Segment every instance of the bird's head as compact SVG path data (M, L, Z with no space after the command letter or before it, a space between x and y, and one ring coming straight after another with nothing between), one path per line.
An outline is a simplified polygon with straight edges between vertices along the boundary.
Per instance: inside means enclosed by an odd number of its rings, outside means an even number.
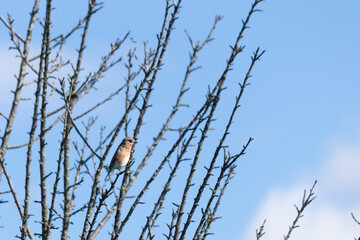
M135 140L131 137L125 137L122 142L122 144L124 144L128 146L133 146L135 142Z

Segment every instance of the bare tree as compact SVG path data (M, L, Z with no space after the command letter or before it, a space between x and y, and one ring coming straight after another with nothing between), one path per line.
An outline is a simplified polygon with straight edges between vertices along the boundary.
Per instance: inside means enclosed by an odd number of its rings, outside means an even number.
M39 0L34 0L25 38L15 29L11 15L0 19L10 34L11 48L21 57L11 109L8 114L0 112L6 126L2 131L0 155L0 176L7 181L8 188L0 192L11 197L18 210L20 231L18 237L22 239L33 239L37 236L43 239L50 239L54 236L65 239L79 235L81 239L94 239L102 232L109 232L110 239L117 239L131 223L131 219L136 219L136 225L140 231L133 233L131 238L150 239L163 235L167 239L204 239L211 235L211 226L218 218L218 209L227 187L234 175L238 159L242 158L253 139L249 138L237 153L230 153L225 143L231 129L253 69L264 53L260 48L256 49L251 57L248 69L239 85L238 94L235 99L228 117L217 130L220 134L217 146L211 147L208 142L215 118L220 114L219 107L229 73L244 47L242 40L252 18L262 0L254 0L247 15L243 21L226 60L218 60L225 65L214 86L209 87L207 94L200 99L201 103L197 109L184 110L188 105L183 102L183 97L188 90L192 73L198 69L197 62L200 53L213 39L214 31L222 17L217 15L204 40L196 41L186 32L190 45L190 58L173 104L169 105L168 116L162 119L162 127L158 129L144 124L146 117L152 109L151 98L153 94L162 94L153 90L161 72L165 67L164 59L181 10L182 2L166 0L160 31L156 35L156 45L151 47L148 43L125 50L127 54L123 57L120 50L125 42L132 42L130 32L115 40L102 58L98 68L84 69L86 46L93 17L104 5L98 1L89 0L86 14L65 33L55 36L52 32L53 21L52 16L53 11L52 0L47 0L44 6L44 20L39 17ZM130 160L125 170L119 172L108 182L102 178L110 155L114 150L113 145L123 136L132 136L139 143L134 145ZM9 137L16 132L13 127L19 105L23 99L23 88L33 89L31 122L27 122L28 136L23 143L9 146ZM85 99L97 99L96 90L102 81L112 81L106 78L107 71L116 67L125 67L124 81L119 84L119 79L114 80L112 92L92 106ZM15 188L7 164L25 164L23 200L17 196L21 189ZM111 127L98 126L99 112L103 115L109 105L122 112ZM64 61L63 47L69 42L74 42L76 33L80 35L76 58ZM42 28L41 48L30 55L31 42L35 23ZM298 216L285 239L289 239L291 232L296 226L304 208L314 199L311 188L310 194L298 211ZM149 147L144 152L144 137L139 137L142 131L151 132L153 137ZM6 157L6 151L20 151L21 148L27 148L25 155L19 154L16 159ZM174 124L172 119L179 118L179 113L188 115L181 125ZM35 183L40 185L40 195L32 194L30 185ZM174 198L170 195L175 183L179 195ZM264 234L264 223L257 233L257 240ZM153 199L144 201L145 195L149 193L150 186ZM40 204L38 208L29 207L32 200ZM153 154L155 150L163 152L163 158ZM30 172L33 164L38 164L36 172ZM142 58L137 53L138 48L143 48ZM212 153L210 158L204 156L204 151ZM134 213L141 210L141 218ZM201 166L205 167L205 172L198 170ZM184 169L178 177L180 166ZM159 227L158 221L166 223ZM1 204L12 204L1 200ZM49 146L49 142L58 144ZM87 115L88 119L81 122ZM195 178L203 179L196 182Z

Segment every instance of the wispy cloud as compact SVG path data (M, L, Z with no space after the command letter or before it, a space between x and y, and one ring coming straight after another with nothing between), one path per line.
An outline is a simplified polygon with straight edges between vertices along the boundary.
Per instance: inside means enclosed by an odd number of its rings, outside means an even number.
M358 201L360 194L360 144L354 144L350 146L344 146L340 144L334 147L329 157L317 174L319 182L314 191L318 197L305 211L304 217L299 222L300 227L293 232L291 240L310 240L325 239L329 240L352 239L360 236L360 227L353 220L351 216L352 212L360 218L360 202ZM255 239L255 231L266 218L265 230L266 234L262 238L262 240L276 239L282 239L286 234L296 215L296 211L293 205L301 206L301 202L303 190L311 187L311 181L302 179L292 186L288 188L274 189L270 191L255 215L245 235L242 239Z

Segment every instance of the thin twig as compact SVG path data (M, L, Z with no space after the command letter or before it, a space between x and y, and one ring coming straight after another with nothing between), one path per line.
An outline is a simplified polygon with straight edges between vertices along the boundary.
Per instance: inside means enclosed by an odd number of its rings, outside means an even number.
M353 213L351 213L351 215L353 219L356 223L360 225L360 223L355 217Z
M294 229L299 227L298 222L301 217L303 217L303 213L305 209L316 197L315 195L314 197L314 193L313 191L317 182L316 179L311 189L310 190L308 195L306 194L306 190L304 190L304 196L303 194L302 204L300 210L295 204L295 207L297 211L297 215L291 226L289 226L289 230L286 236L284 236L284 240L286 240L290 239L291 234Z
M257 240L261 240L259 239L265 234L264 230L264 226L266 221L265 219L264 221L260 227L260 228L256 230L256 234Z
M0 115L7 121L9 121L8 117L6 117L0 110Z
M2 170L8 183L8 185L14 199L15 204L18 210L21 219L25 219L24 216L21 205L19 201L13 185L9 174L7 170L6 166L3 161L0 161L1 167L2 165ZM28 224L26 221L24 228L26 229L27 235L31 240L34 240L34 237L33 237L28 225Z

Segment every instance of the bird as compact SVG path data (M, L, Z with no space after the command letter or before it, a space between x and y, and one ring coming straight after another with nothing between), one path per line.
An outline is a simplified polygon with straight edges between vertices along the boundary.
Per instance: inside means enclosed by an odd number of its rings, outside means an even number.
M110 173L115 169L120 169L126 166L129 160L132 148L135 142L135 140L131 137L125 137L119 145L116 151L115 152L113 157L108 168L108 172L106 178L104 179L107 179Z

